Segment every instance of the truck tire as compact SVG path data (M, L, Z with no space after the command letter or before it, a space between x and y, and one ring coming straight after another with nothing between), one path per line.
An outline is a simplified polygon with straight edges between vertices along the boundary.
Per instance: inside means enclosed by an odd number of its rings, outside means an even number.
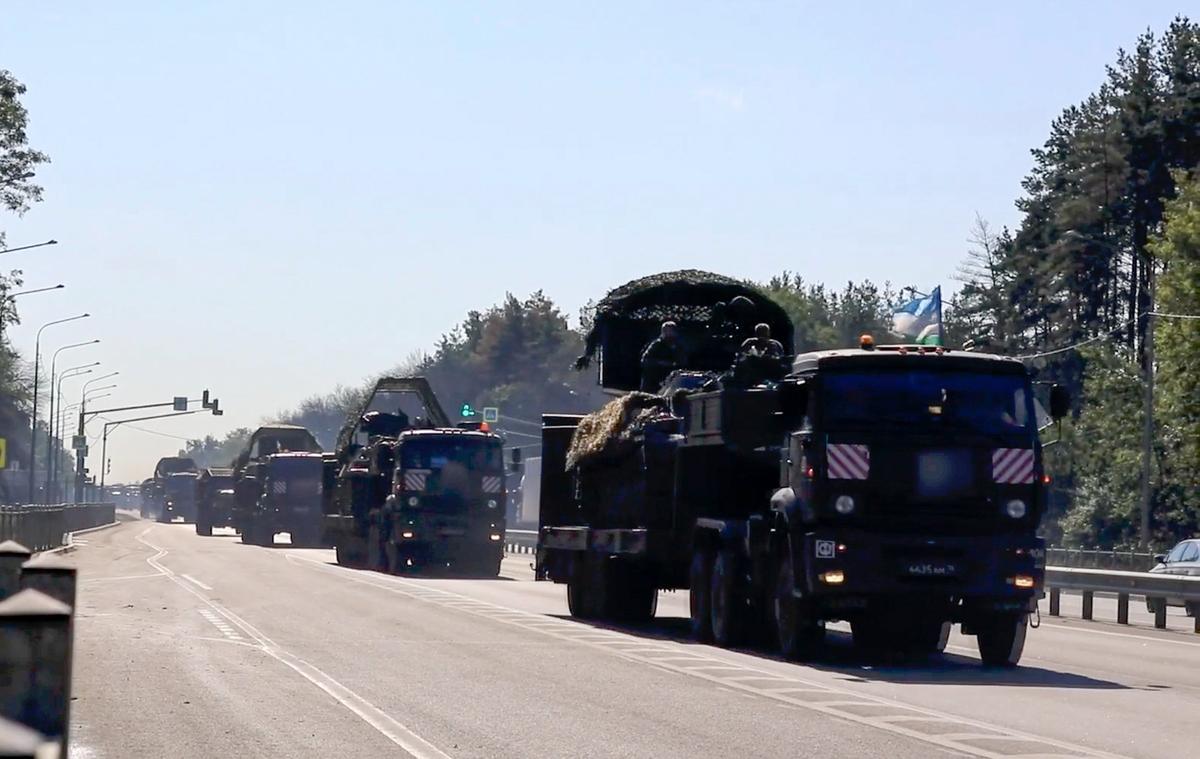
M656 581L636 564L624 563L611 567L609 580L613 589L614 616L622 622L637 624L643 624L652 620L656 614L658 591Z
M373 524L368 528L367 547L366 568L373 571L387 571L388 567L384 550L382 543L381 531L378 525Z
M594 573L590 569L590 556L586 554L573 556L567 584L567 596L569 613L574 617L581 619L591 619L597 616L597 608L593 578Z
M201 516L197 516L197 519L195 523L195 530L197 535L204 536L212 536L212 525Z
M711 552L698 546L694 551L689 571L689 602L692 637L701 642L711 642L713 635L711 613L711 584L713 556Z
M746 621L747 608L741 597L739 580L740 562L738 555L731 549L722 549L718 553L712 566L709 599L712 638L716 644L722 647L730 647L739 645L744 642L747 628Z
M1027 629L1027 613L997 614L976 624L977 643L983 665L987 667L1011 668L1017 666L1023 652Z
M784 657L794 660L807 660L813 657L823 642L825 630L822 623L812 618L806 604L795 596L796 583L790 547L782 551L777 571L775 587L770 606L770 615L777 647Z
M362 568L364 563L364 547L361 538L354 536L340 536L335 543L335 556L338 564L349 568Z

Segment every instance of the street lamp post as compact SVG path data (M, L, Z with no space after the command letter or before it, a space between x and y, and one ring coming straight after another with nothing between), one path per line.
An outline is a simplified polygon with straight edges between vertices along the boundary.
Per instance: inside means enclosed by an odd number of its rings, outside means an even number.
M83 436L85 432L86 405L88 398L88 389L91 384L117 376L121 373L117 371L94 378L83 384L81 395L77 436ZM76 448L73 444L76 454L76 464L74 498L75 503L80 502L84 483L84 466L85 456L82 448ZM117 385L113 384L96 390L109 389Z
M50 468L50 485L47 499L52 503L55 499L58 488L57 475L59 474L62 462L62 425L64 416L62 407L62 384L67 379L92 373L93 368L100 365L99 361L88 364L83 364L67 368L60 375L54 388L58 401L50 420L52 441L56 441L54 454L47 463Z
M28 483L28 501L33 503L34 495L34 476L36 456L36 437L40 350L40 338L42 331L51 326L90 317L89 312L75 316L48 322L40 327L36 333L35 342L33 403L31 418L31 436Z
M0 254L27 250L46 246L57 245L59 241L52 239L45 242L12 248L7 248L0 250Z
M56 398L56 361L59 353L71 349L98 344L100 339L89 340L63 346L57 349L52 356L50 384L49 390L50 394L48 406L48 420L50 420L47 448L46 489L44 495L49 501L49 491L52 473L51 464L53 458L52 449L54 442L54 433L53 424Z
M39 288L11 293L4 293L0 290L0 335L3 331L3 323L4 307L3 298L12 299L16 297L63 289L65 285L59 284L54 286Z

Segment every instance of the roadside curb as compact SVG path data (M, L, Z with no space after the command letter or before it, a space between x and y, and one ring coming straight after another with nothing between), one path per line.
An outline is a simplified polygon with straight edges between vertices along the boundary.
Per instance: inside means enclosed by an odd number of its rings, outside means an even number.
M73 543L75 536L84 535L118 526L123 523L119 520L110 523L94 527L67 533L67 542L62 546L39 552L37 555L52 555L56 554L69 553L78 547Z

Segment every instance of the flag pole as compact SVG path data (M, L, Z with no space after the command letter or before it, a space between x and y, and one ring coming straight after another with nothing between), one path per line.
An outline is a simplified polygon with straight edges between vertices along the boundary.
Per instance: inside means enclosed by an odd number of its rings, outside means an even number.
M944 324L942 316L942 299L939 285L935 290L937 294L937 314L938 324L939 346L944 347L946 344L944 332Z

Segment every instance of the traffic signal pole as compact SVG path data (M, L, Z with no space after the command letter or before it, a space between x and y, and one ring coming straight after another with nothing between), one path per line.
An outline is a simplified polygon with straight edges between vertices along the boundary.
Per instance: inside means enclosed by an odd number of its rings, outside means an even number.
M88 411L85 407L81 406L78 418L77 438L83 438L85 434L85 425L88 418L101 414L169 407L177 408L179 413L186 413L186 407L193 403L201 403L204 409L218 416L223 414L218 399L210 399L209 391L205 390L201 399L188 399L182 396L170 402L146 404ZM77 440L72 442L76 452L76 464L74 498L75 503L81 503L86 482L86 446L80 447L76 445ZM180 404L185 408L180 409Z
M204 409L193 410L152 415L114 421L106 422L103 429L102 438L102 451L101 464L100 487L102 491L105 484L108 464L107 453L107 442L110 430L114 429L122 424L127 423L177 417L203 413Z

